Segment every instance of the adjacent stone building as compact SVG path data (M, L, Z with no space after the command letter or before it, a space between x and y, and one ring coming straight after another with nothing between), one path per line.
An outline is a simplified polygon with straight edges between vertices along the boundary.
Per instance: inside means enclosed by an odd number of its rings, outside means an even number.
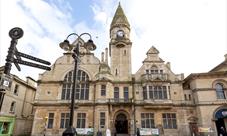
M21 135L26 136L27 134L27 136L31 134L33 119L33 104L35 96L36 90L36 81L30 77L27 77L25 81L21 79L15 75L11 75L12 77L12 81L11 86L9 90L2 91L1 89L0 94L0 124L0 135L3 136L11 136L9 135L17 136ZM0 67L0 76L3 72L4 67Z
M196 116L192 118L190 118L191 122L190 123L190 128L196 130L197 127L211 128L212 131L216 131L211 134L218 134L218 136L219 136L221 131L221 127L223 127L226 131L227 127L227 53L225 56L225 60L220 64L207 73L202 73L190 74L184 81L183 87L185 92L186 98L188 93L189 94L193 95L192 96L195 108Z
M147 52L147 56L139 70L134 75L131 70L131 49L134 46L130 39L130 25L119 3L110 27L110 35L109 50L107 47L100 60L87 50L81 47L82 54L80 61L75 94L74 126L77 130L78 134L84 134L87 130L95 133L100 130L103 134L109 128L112 134L127 134L134 135L139 127L142 133L158 133L163 136L189 136L202 134L209 131L210 135L218 135L221 126L227 129L227 120L225 118L227 114L226 107L227 69L226 60L208 73L192 74L185 79L183 74L176 74L171 71L171 67L169 62L165 63L159 56L159 52L155 47L151 47ZM35 101L35 110L32 134L33 136L46 135L51 135L60 136L65 129L69 125L70 99L72 89L74 62L72 56L72 52L67 52L53 63L51 71L47 71L39 76L37 91ZM110 58L110 66L108 62L108 54ZM75 40L74 44L79 42Z

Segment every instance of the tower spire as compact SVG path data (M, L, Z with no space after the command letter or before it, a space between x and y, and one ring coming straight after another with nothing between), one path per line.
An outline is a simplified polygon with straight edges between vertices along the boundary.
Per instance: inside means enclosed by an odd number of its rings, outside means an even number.
M119 4L114 16L112 21L111 24L110 30L115 27L124 26L128 28L129 29L130 29L130 25L128 21L126 16L125 15L120 3L119 1Z

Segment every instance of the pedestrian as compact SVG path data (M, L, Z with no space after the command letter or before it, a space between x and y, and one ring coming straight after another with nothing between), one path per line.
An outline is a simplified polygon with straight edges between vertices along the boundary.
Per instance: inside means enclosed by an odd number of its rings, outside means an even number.
M109 128L107 128L106 131L106 136L111 136L111 132Z
M102 136L102 132L98 130L97 132L97 136Z
M140 136L140 131L138 127L137 130L137 136Z
M220 128L220 136L227 136L227 134L225 129L222 125Z

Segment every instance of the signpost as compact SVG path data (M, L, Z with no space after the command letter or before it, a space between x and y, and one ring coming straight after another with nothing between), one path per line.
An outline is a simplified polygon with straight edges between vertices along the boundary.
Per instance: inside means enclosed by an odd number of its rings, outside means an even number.
M37 58L32 56L18 51L16 47L18 39L19 39L23 36L23 32L24 33L22 29L18 27L15 27L9 31L9 35L11 38L12 39L11 42L8 52L8 54L6 58L6 63L4 69L4 76L3 74L1 79L6 79L5 76L6 75L10 76L10 72L12 64L13 63L15 64L16 68L17 68L19 72L21 69L19 65L20 64L29 66L46 70L51 70L51 68L45 65L51 65L51 63L42 59ZM40 64L29 62L22 60L22 57L36 62L41 63L41 64ZM4 81L2 82L1 82L0 86L3 85ZM42 64L46 64L44 65L40 65ZM13 57L15 56L16 58Z
M23 32L24 33L22 29L18 27L15 27L9 31L9 35L11 39L11 42L6 59L6 62L4 68L4 74L1 74L0 77L0 91L2 98L0 99L3 99L5 93L2 93L6 90L9 90L11 86L12 82L12 79L10 73L12 65L13 62L14 64L18 70L19 71L21 71L21 69L19 65L20 64L29 66L46 70L51 70L51 68L45 65L51 65L51 63L47 61L34 57L30 55L25 54L18 51L16 47L18 40L19 39L23 36ZM40 64L29 62L22 60L22 57L40 63L42 63ZM0 109L1 111L2 102L1 100L0 103ZM44 65L40 65L42 64L46 64Z

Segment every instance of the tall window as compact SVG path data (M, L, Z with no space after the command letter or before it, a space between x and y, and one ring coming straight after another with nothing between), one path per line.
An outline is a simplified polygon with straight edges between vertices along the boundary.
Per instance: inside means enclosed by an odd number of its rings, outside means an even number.
M155 128L154 119L154 113L141 113L141 127L144 128Z
M0 105L2 105L3 100L4 96L3 92L0 92Z
M223 84L217 83L215 87L216 89L216 94L218 99L225 99L226 97L225 96Z
M184 99L187 100L187 94L184 94Z
M48 118L48 123L47 128L49 128L49 129L53 128L54 118L54 113L49 113Z
M69 113L61 113L61 117L60 128L67 128L69 125Z
M77 116L77 128L85 128L86 117L86 113L78 113Z
M188 95L189 100L191 100L191 94Z
M143 98L145 99L149 98L147 96L147 91L146 87L147 86L143 87Z
M16 104L16 102L14 100L11 104L10 108L10 112L13 113L15 112Z
M106 85L101 85L101 96L106 96Z
M177 129L176 114L174 113L163 113L162 115L163 121L163 125L165 129Z
M119 87L114 87L114 97L115 99L119 99Z
M17 95L18 95L18 91L19 85L16 84L14 90L14 94Z
M167 90L166 86L144 86L143 89L143 95L144 99L167 99Z
M105 112L100 112L100 127L103 128L105 127Z
M128 93L128 87L124 87L124 99L127 100L129 99L129 93L128 95L129 91Z
M89 78L87 74L83 71L82 70L78 70L77 77L77 84L75 94L75 99L86 100L90 99L89 98ZM71 72L67 73L64 79L63 84L61 99L63 100L67 100L71 99L71 95L73 83L73 71L69 71Z

